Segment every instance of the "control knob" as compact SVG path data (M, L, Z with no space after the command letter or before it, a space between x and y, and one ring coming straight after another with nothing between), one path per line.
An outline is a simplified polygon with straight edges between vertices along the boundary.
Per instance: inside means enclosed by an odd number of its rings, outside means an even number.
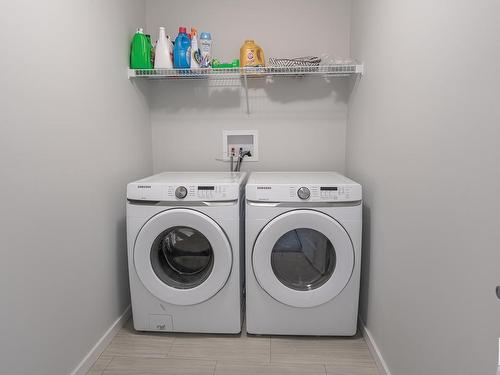
M186 187L182 186L180 186L176 188L175 193L176 198L181 199L185 198L187 195L187 191Z
M310 190L306 187L302 187L298 189L297 194L300 199L305 200L309 198L310 196Z

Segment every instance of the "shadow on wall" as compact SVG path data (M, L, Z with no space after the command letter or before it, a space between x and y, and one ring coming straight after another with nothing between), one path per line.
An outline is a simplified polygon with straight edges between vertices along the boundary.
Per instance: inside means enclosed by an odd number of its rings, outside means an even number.
M336 102L346 103L350 94L348 90L350 77L334 78L312 77L298 77L294 78L286 77L275 77L266 82L263 80L249 80L249 89L263 89L267 97L273 102L286 103L291 103L299 101L312 101L327 98L334 94Z
M212 109L220 109L239 108L241 104L240 95L240 85L232 79L228 82L208 81L204 80L200 81L190 81L170 80L168 81L162 81L152 82L148 100L150 108L162 112L175 112L187 109L207 110Z
M116 260L114 263L117 270L113 273L118 276L117 283L124 291L118 294L120 299L119 302L119 306L128 306L130 303L130 294L128 272L127 244L126 229L126 217L121 217L118 222L116 226Z
M133 86L134 90L137 94L140 97L147 102L150 96L150 86L148 81L146 80L132 80L130 81Z
M371 234L371 209L363 203L363 231L361 265L361 285L359 306L360 304L359 313L362 321L367 325L367 314L366 314L369 301L368 299L370 274L371 246L370 248Z
M185 110L194 110L198 111L238 109L245 106L245 93L243 82L238 79L230 79L228 80L179 80L157 81L150 82L149 88L141 82L134 83L139 90L148 97L150 108L156 111L167 113L173 113ZM346 104L354 84L350 82L356 79L352 77L329 78L317 77L274 77L272 78L256 78L248 80L249 97L250 101L260 101L264 99L272 103L284 104L316 101L333 97L336 103Z
M347 82L346 90L345 91L346 95L345 99L347 103L348 102L352 99L351 98L355 96L359 86L361 77L359 76L355 76L357 77L351 77L351 79L348 79Z

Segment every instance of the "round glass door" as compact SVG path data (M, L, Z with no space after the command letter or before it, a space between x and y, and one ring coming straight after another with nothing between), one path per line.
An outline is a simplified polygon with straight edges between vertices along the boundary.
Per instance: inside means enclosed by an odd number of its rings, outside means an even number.
M261 231L255 242L252 254L252 263L255 276L261 287L272 297L278 301L294 307L312 307L320 305L336 297L345 287L349 281L354 267L354 249L349 236L343 227L333 218L323 213L312 210L293 210L280 215L269 222Z
M163 231L155 240L151 248L150 258L153 269L157 277L167 284L175 288L187 289L195 287L203 283L211 272L213 265L214 257L214 253L211 245L207 238L200 232L193 228L181 226L177 226Z
M280 237L274 246L271 253L271 263L272 269L276 277L286 286L292 289L302 291L313 290L323 285L332 275L335 269L336 257L334 248L330 240L323 234L313 229L307 228L299 228L289 231Z
M138 235L134 247L134 264L137 275L145 287L155 296L165 302L180 305L189 305L202 302L214 296L226 283L232 269L232 249L225 233L215 221L203 213L189 209L176 208L160 212L145 223Z

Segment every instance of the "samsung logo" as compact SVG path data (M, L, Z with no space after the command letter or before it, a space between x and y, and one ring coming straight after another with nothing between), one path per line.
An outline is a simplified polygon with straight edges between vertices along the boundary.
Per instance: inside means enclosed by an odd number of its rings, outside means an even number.
M273 189L269 186L257 186L257 190L270 190Z
M137 188L142 189L150 189L151 187L151 185L138 185Z

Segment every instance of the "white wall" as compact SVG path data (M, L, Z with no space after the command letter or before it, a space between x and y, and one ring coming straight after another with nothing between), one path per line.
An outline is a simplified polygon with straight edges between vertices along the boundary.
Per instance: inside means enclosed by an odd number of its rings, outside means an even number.
M499 228L500 192L500 119L498 62L500 58L500 3L496 1L419 1L413 2L354 0L352 16L352 54L366 63L366 73L351 97L347 138L347 173L365 186L365 219L361 313L393 375L450 374L495 374L500 332L500 302L494 295L495 286L500 284L500 233Z
M214 159L222 157L222 129L259 129L259 162L243 164L243 170L345 170L345 133L349 79L335 79L330 82L315 78L277 80L270 85L261 80L251 81L250 98L251 116L247 115L243 93L239 87L213 87L204 82L155 82L151 94L151 120L153 132L153 154L155 171L172 170L226 170L230 166ZM156 38L158 26L166 26L168 34L176 36L180 25L197 27L199 31L212 32L214 56L226 61L239 57L239 50L245 39L253 39L263 48L266 57L287 57L326 54L343 57L349 56L350 0L278 1L255 0L251 2L223 0L211 1L209 5L206 1L171 2L160 0L146 0L147 30Z
M12 375L21 374L53 375L70 373L129 304L125 235L125 187L127 182L152 173L151 139L148 108L140 93L126 79L130 38L138 24L144 24L144 3L132 0L86 1L2 1L0 44L3 50L0 65L2 73L0 157L2 208L0 217L1 259L0 266L1 325L0 342L0 373Z

